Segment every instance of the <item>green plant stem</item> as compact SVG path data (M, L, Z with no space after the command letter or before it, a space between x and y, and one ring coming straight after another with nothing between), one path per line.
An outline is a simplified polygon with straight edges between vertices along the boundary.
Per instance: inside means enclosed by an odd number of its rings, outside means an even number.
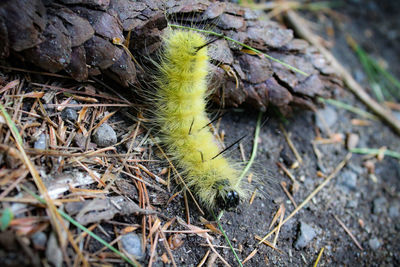
M350 150L353 153L364 154L377 155L383 151L380 149L366 148L354 148ZM395 151L389 150L383 150L384 155L396 158L400 160L400 153Z
M263 113L263 112L260 111L258 115L256 127L255 131L253 144L252 153L248 162L244 169L239 177L239 181L241 181L249 170L255 159L257 154L258 146L258 139L260 131L261 125L261 121Z
M263 55L267 58L282 65L291 70L301 74L305 76L309 76L310 75L302 71L297 68L290 65L263 52L250 46L233 39L220 33L218 33L211 31L193 28L185 26L173 24L169 24L170 27L184 29L195 31L199 32L216 36L222 38L240 45L258 54L262 54Z
M82 225L60 209L57 209L58 213L67 220L74 225L80 229L85 232L99 242L118 255L127 262L133 266L137 266L139 265L133 262L133 261L124 255L119 251L109 244L103 239L97 235L95 234L87 228ZM46 201L42 198L37 195L32 191L28 188L23 185L20 185L23 190L24 190L31 195L38 201L43 204L46 204Z
M329 99L325 99L321 97L319 97L318 100L324 103L327 103L340 108L347 110L366 118L374 120L378 120L378 118L374 115L370 113L355 107L337 100Z
M219 229L222 233L229 246L235 257L240 267L243 267L243 265L235 250L232 245L228 237L222 227L222 226L219 221L222 216L223 212L222 211L219 217L218 215L218 219L215 215L214 212L212 212L213 216L217 223Z

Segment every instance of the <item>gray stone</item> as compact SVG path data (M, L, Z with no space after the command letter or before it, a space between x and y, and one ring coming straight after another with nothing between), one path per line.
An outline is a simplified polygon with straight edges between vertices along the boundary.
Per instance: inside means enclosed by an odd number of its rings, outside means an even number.
M386 198L382 197L379 197L379 198L374 199L373 204L373 213L375 214L379 214L385 211L386 207L387 206L385 206L387 202Z
M41 232L36 232L36 233L32 235L31 239L33 244L36 249L40 249L44 250L46 248L47 236L45 233Z
M349 162L347 165L352 171L359 175L361 175L364 171L365 170L361 167L355 164Z
M392 113L399 121L400 119L400 111L393 111Z
M316 236L316 233L314 229L309 225L303 222L300 222L300 227L297 240L296 240L295 244L295 248L299 250L307 246L310 241Z
M55 234L53 233L51 233L46 249L46 257L49 263L56 267L61 267L63 262L63 257L61 249L58 244L57 238Z
M64 121L68 120L72 122L75 122L77 120L78 116L77 111L75 109L67 107L68 108L63 109L61 113L61 117Z
M358 200L356 199L352 199L348 201L346 207L351 208L356 208L358 205Z
M78 106L74 107L68 107L68 108L78 111L82 109L82 106ZM77 105L79 104L76 100L72 100L68 103L71 105Z
M97 145L101 147L105 147L114 145L117 141L117 138L116 133L112 127L106 123L103 123L97 130L93 135L93 140Z
M372 250L376 250L380 248L381 244L377 238L375 237L371 239L368 242L368 243Z
M145 253L143 252L141 239L139 235L133 233L129 233L122 236L121 241L123 247L126 251L128 253L132 255L138 260L142 259L145 255Z
M400 217L400 203L397 202L390 205L389 210L389 217L393 219L396 218Z
M327 127L329 128L333 126L336 122L338 117L337 114L336 110L332 107L327 105L324 109L321 109L316 112L319 114L316 114L316 125L321 129L324 133Z
M356 190L357 182L357 175L355 172L348 170L344 171L343 171L338 180L338 182L337 187L343 191L343 192L348 193L351 191L352 191Z
M42 150L46 149L47 143L47 135L45 133L41 133L39 136L39 138L35 141L34 146L35 149L39 149Z

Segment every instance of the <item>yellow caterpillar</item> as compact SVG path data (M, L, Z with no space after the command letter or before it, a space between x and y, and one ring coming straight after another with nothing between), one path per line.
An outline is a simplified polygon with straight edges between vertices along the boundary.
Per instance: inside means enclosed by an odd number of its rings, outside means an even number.
M158 68L158 74L156 80L157 90L155 118L161 133L161 138L169 153L182 173L186 183L193 191L202 205L210 210L217 208L224 209L230 209L238 205L240 200L244 195L238 171L232 167L232 162L228 159L219 154L220 150L213 135L208 128L209 121L205 109L207 101L207 76L209 72L209 59L207 49L207 40L202 34L188 30L170 30L164 38L163 47Z

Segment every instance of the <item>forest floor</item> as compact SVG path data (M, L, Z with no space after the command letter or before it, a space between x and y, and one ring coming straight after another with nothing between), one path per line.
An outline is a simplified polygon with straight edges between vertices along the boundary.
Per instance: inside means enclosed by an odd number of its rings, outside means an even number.
M374 120L332 105L320 106L318 112L296 110L291 117L282 120L273 111L264 114L259 136L257 156L250 172L259 186L253 202L241 203L236 211L225 212L219 221L241 261L248 259L244 266L312 266L317 260L319 266L400 266L400 164L398 159L385 154L385 149L400 152L400 137L380 120ZM189 196L187 207L179 185L168 183L171 171L148 131L126 107L126 102L113 93L98 92L92 85L86 85L83 91L61 91L58 87L69 88L68 83L44 85L48 78L39 74L30 75L11 72L3 75L3 84L14 81L13 89L9 91L1 90L2 104L6 106L26 142L25 147L44 148L49 145L55 148L63 140L63 148L52 154L26 148L26 152L37 168L51 196L60 196L55 204L106 241L134 256L139 263L147 265L151 261L153 266L171 266L170 253L178 266L197 266L207 254L209 264L225 266L212 250L207 238L212 237L213 248L232 266L239 265L224 237L217 229L212 217L201 215ZM24 188L34 189L34 183L24 180L29 172L24 166L20 152L8 149L8 144L14 143L13 135L2 126L2 143L1 172L19 169L15 177L2 178L1 184L2 226L6 221L9 213L9 227L0 233L0 261L6 266L39 265L48 262L57 266L63 262L63 247L58 245L49 223L49 214ZM354 1L335 9L334 15L303 11L299 13L313 22L313 31L325 39L338 60L349 69L358 82L368 88L367 78L357 57L346 41L346 34L350 35L373 57L388 67L396 77L400 77L400 48L395 41L400 39L400 27L397 15L400 11L400 2L383 4L379 1ZM238 160L249 159L253 148L253 135L257 122L257 112L244 109L233 109L228 111L215 125L220 136L224 135L224 144L230 144L247 134L240 148L235 148L228 153ZM75 241L93 263L107 263L111 265L123 265L124 261L107 250L98 242L70 225ZM352 93L344 89L334 92L335 99L363 110L369 111ZM349 147L381 149L378 155L349 154ZM92 154L83 152L102 142L106 145L116 138L117 144ZM263 237L280 225L276 241L274 232L268 239L269 245L259 242L258 237ZM61 111L60 106L47 103L60 103L67 98L70 106ZM302 207L282 225L278 224L296 210L296 206ZM298 159L289 144L289 138L300 155ZM136 156L126 159L122 156L131 151ZM141 249L144 232L147 238L145 248ZM138 242L138 251L129 251ZM88 132L93 134L92 140L85 138ZM37 101L37 97L44 99L43 106ZM292 179L288 177L283 168L293 175ZM95 185L93 177L102 178ZM289 193L283 192L283 181ZM400 120L400 110L394 113ZM27 90L24 84L34 85ZM76 253L68 246L68 253ZM25 111L12 113L12 109ZM140 205L132 205L129 199ZM21 250L27 255L21 258ZM149 209L150 202L155 211Z

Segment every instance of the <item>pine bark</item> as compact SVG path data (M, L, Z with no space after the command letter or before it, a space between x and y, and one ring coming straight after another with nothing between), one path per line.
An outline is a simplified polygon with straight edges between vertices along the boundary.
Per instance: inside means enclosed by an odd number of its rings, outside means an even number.
M261 11L250 10L231 3L207 1L170 1L150 0L146 1L116 0L3 0L0 4L0 58L8 64L13 66L15 59L29 62L49 72L64 72L78 81L85 81L92 76L107 75L120 85L129 86L138 84L138 80L147 75L132 59L130 55L120 46L113 43L115 37L124 43L129 35L129 50L140 63L140 57L147 58L160 48L163 33L167 28L168 21L184 25L208 28L260 50L309 74L305 76L288 69L259 55L251 54L239 45L220 39L210 45L212 64L212 73L210 85L214 88L213 100L221 105L230 106L248 105L263 111L271 104L278 108L284 115L291 112L293 105L312 109L318 96L329 97L336 88L341 86L341 82L335 75L329 64L316 49L303 40L294 38L293 31L275 22L260 19Z

